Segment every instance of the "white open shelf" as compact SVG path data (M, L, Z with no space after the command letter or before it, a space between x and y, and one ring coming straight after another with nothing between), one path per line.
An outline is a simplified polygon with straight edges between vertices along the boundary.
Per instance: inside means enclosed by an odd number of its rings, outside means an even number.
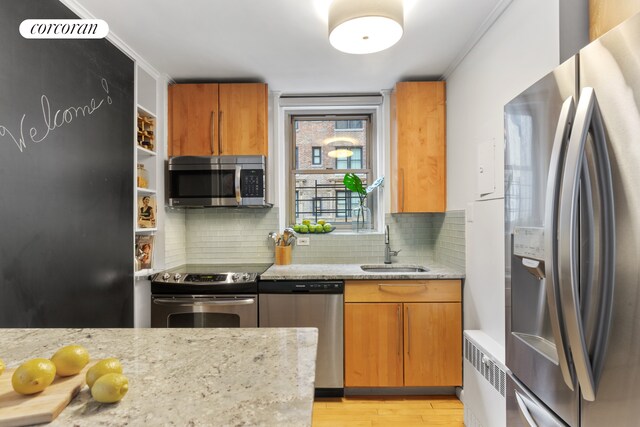
M137 187L136 189L138 193L143 194L156 194L156 190L152 189L146 188Z
M142 269L144 270L136 271L134 274L135 277L142 277L150 275L154 273L154 270L152 269Z
M157 230L157 228L136 228L135 231L137 233L145 233L156 232Z
M137 146L138 154L139 158L141 156L155 156L158 154L154 151L152 151L138 145Z

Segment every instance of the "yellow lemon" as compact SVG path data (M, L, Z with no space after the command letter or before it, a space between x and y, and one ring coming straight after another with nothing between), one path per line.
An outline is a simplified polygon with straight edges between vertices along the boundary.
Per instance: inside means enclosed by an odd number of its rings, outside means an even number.
M122 366L119 360L115 358L108 358L98 362L87 371L86 378L86 382L90 389L92 388L96 380L102 376L111 373L122 374Z
M128 380L126 376L118 373L108 373L97 379L91 388L91 394L96 401L103 403L114 403L119 401L128 392Z
M5 365L2 359L0 359L0 376L4 371L5 369Z
M16 392L24 395L37 393L42 391L53 382L56 374L56 367L50 360L42 358L36 358L25 362L17 368L12 377L12 384L13 388Z
M70 345L61 348L52 356L51 361L55 364L57 375L63 377L77 374L86 366L89 361L89 353L85 348L79 345Z

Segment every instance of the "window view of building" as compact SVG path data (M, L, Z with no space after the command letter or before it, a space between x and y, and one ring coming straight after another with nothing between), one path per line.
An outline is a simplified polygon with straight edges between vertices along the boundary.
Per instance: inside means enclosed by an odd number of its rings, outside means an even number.
M369 159L370 137L368 133L370 120L369 116L357 117L347 117L337 121L335 115L328 117L315 117L293 116L294 133L293 138L294 167L295 189L290 196L290 204L293 217L291 222L301 223L304 218L315 222L321 218L337 227L350 226L352 210L359 205L359 198L344 187L343 180L345 173L357 173L365 185L370 182L370 168ZM373 208L369 199L369 208Z

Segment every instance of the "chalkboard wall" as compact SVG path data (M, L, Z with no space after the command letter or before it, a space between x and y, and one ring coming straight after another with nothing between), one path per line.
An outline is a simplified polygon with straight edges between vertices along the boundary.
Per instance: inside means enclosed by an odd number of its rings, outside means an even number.
M128 327L133 325L133 211L134 65L131 59L106 40L28 40L21 37L18 29L22 20L36 18L69 19L78 17L56 0L2 0L0 15L0 327Z

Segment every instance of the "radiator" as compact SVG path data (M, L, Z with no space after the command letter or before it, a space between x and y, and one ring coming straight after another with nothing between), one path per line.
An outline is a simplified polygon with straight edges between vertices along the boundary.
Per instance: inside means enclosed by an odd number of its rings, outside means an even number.
M466 427L504 427L506 423L506 368L500 360L500 356L495 354L503 354L502 347L482 331L465 331L463 348L464 364L464 421Z

